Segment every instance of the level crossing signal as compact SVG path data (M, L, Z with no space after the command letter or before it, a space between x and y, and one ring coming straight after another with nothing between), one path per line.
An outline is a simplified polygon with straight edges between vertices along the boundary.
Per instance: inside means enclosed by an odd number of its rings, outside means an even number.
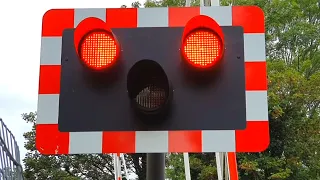
M102 9L54 9L47 11L43 17L42 27L38 111L36 126L36 147L42 154L116 153L165 152L257 152L266 149L269 143L269 127L268 118L264 15L260 8L253 6L220 6L218 7L120 8Z

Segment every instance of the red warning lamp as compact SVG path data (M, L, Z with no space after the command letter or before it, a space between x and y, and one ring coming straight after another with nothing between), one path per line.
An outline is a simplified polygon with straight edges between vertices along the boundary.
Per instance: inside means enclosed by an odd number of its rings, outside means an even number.
M224 51L224 38L222 30L220 26L212 18L203 15L199 15L189 20L184 29L181 48L181 52L183 57L188 64L199 69L205 69L212 68L216 63L222 59Z
M107 69L113 66L117 62L120 52L120 47L118 42L116 38L110 29L105 22L100 19L91 17L82 21L77 27L74 34L74 44L78 55L84 65L93 70L98 71L102 71Z
M82 61L90 68L97 70L99 70L107 68L112 65L116 62L117 58L118 49L119 49L115 40L110 34L104 31L95 31L88 33L82 40L79 46L79 55Z

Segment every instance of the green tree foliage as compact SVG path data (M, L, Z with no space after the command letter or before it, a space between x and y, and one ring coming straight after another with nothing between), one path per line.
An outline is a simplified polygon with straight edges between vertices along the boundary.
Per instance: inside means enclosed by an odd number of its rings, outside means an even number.
M318 0L221 0L221 5L257 5L264 10L266 18L266 42L268 69L268 94L271 143L268 149L261 153L237 153L239 175L241 180L320 180L320 57L320 6ZM111 157L107 155L83 155L61 156L42 156L36 151L34 143L35 134L33 126L33 130L24 134L27 141L25 145L28 151L26 158L24 158L26 179L62 179L71 180L83 177L90 179L113 179L113 169ZM206 180L217 180L217 174L215 164L215 157L213 153L190 154L191 179ZM167 177L173 180L185 180L184 173L183 154L172 153L166 157ZM144 180L146 172L146 154L133 154L127 155L128 167L138 175L140 180ZM148 0L143 3L143 7L185 6L185 0ZM34 124L36 117L36 113L23 114L23 119L28 122ZM139 1L132 3L133 7L142 7ZM192 0L192 6L199 5L199 0Z
M320 29L320 19L319 0L241 0L237 0L232 4L239 5L256 5L264 9L266 20L266 24L267 34L266 38L267 42L267 53L269 60L280 60L285 61L286 66L290 66L303 73L308 77L319 70L320 66L319 60L320 56L319 48L320 44L320 39L319 35ZM229 5L233 0L222 0L222 4Z
M319 112L319 101L320 93L319 89L320 72L316 73L307 78L300 73L293 67L289 67L284 60L268 61L269 92L268 90L270 130L271 142L269 147L264 153L256 153L238 154L239 166L241 176L244 177L259 179L285 179L289 180L308 179L315 179L320 177L319 171L320 169L319 164L320 160L319 151L320 133L319 123L320 125Z

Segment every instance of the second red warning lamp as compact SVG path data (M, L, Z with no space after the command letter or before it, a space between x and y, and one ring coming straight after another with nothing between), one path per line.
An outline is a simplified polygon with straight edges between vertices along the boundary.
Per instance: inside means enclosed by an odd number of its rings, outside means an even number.
M184 29L182 38L181 47L181 53L183 58L188 66L194 69L201 70L207 70L211 69L223 58L224 48L224 36L221 28L216 21L209 17L204 15L196 16L188 21Z
M120 46L115 36L105 22L98 18L91 17L84 20L79 24L75 30L74 35L74 43L77 54L80 59L84 65L93 71L98 72L103 72L113 67L117 62L119 58L120 52Z

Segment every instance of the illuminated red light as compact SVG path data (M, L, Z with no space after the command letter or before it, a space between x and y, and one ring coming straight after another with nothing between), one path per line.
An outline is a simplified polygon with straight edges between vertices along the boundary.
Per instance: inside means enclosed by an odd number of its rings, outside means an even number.
M186 60L193 66L201 68L205 68L213 66L221 57L223 53L223 45L221 41L219 36L215 33L209 30L196 30L187 35L184 41L182 49L183 52Z
M101 70L107 68L112 65L116 62L119 50L119 48L116 41L110 33L103 31L95 31L86 35L82 40L80 46L80 57L85 64L90 68L94 69L95 70Z
M79 23L76 28L74 32L74 46L76 50L78 56L81 62L87 67L92 70L97 71L103 71L110 68L116 63L120 54L120 46L115 35L112 32L110 28L107 23L102 20L98 18L92 17L88 17Z
M199 15L192 18L187 22L182 35L181 49L181 53L186 63L197 69L208 70L215 66L219 61L223 59L224 49L224 35L221 27L215 20L208 16L203 15Z

